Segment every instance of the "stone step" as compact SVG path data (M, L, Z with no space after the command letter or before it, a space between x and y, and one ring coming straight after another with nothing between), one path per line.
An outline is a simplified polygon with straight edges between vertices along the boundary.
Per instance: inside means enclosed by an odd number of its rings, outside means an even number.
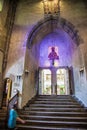
M68 102L62 101L63 102L59 101L61 102L57 101L52 101L54 102L50 101L46 101L42 100L44 101L35 101L31 104L35 104L33 103L38 104L58 104L58 105L62 104L69 105L74 105L72 104L77 105L81 105L77 102L70 102L66 101Z
M70 95L39 95L36 97L34 98L40 98L40 99L44 98L44 99L48 98L53 99L54 98L55 99L59 98L60 99L76 99L74 97L76 96Z
M6 117L4 117L0 119L0 130L4 130L5 126L6 128L7 122L6 121ZM7 129L5 129L5 130L6 130Z
M28 111L28 112L24 112L25 116L26 114L29 114L29 115L42 115L42 116L45 115L45 116L70 116L72 117L75 116L78 117L79 115L80 117L87 117L87 113L86 112L55 112L54 110L53 112L49 112L49 111L48 112L47 111ZM25 114L25 113L27 113Z
M62 99L66 98L70 98L69 99L74 97L74 95L38 95L37 98L64 98Z
M1 117L2 116L6 115L6 113L4 112L0 112Z
M64 99L54 98L50 99L52 98L44 98L46 99L42 98L37 98L36 101L61 101L66 102L64 101L69 102L77 102L73 99Z
M63 128L65 127L60 127L50 126L52 127L46 126L47 127L44 126L40 127L42 126L32 125L34 126L31 125L27 126L29 125L23 126L25 125L18 125L18 130L87 130L85 127L84 129L79 127L77 128L73 128L73 125L70 129L70 126L69 128L67 127Z
M84 129L82 128L77 127L79 128L72 128L74 127L70 128L66 127L67 128L60 127L55 128L57 127L51 127L53 126L49 127L41 126L43 127L34 125L32 126L33 125L29 126L26 125L26 126L19 125L18 128L19 126L18 130L87 130L85 127Z
M23 116L25 115L20 115L21 118L28 120L38 120L51 121L49 120L58 121L72 121L70 122L75 121L83 122L81 121L87 122L87 117L72 117L72 119L70 115L70 117L66 116L65 117L63 116L64 117L56 116L43 116L33 115L29 115Z
M0 115L0 121L2 121L6 119L6 116L1 117Z
M87 122L82 122L76 121L78 122L72 121L74 122L68 121L69 122L65 121L50 121L52 120L48 121L34 120L26 120L26 125L34 125L45 126L46 127L47 126L52 127L50 126L63 127L71 127L71 129L73 125L73 128L78 128L80 125L80 128L87 128Z
M58 107L60 108L52 107L29 107L31 108L26 107L25 110L27 112L35 111L33 112L37 111L36 112L38 111L43 112L54 112L52 111L59 112L84 112L86 111L82 108L70 108L66 107L68 108L64 108L60 107L62 108Z
M0 113L6 113L7 109L6 111L6 108L2 107L4 108L0 109Z
M0 117L3 116L7 115L5 114L7 113L0 113Z
M62 104L61 105L57 104L40 104L42 103L38 104L34 104L34 102L32 105L31 103L29 107L47 107L45 108L50 107L56 108L55 107L60 108L64 107L62 108L68 108L66 107L71 108L76 108L80 107L81 108L82 107L83 109L83 107L79 105L69 104L71 105L67 104L69 105L65 104L60 103Z
M7 111L6 107L2 107L2 109L0 109L0 130L4 130L4 128L6 124L5 122L6 122Z

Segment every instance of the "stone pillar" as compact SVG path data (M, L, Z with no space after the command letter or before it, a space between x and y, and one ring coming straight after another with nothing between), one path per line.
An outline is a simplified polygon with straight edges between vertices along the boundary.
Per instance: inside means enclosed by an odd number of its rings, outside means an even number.
M3 91L2 78L2 70L3 58L3 53L0 49L0 106L1 108L2 101Z
M1 25L0 27L0 108L2 104L3 92L3 62L4 54L5 40L5 35L4 31L1 30L5 30L1 28Z
M51 81L52 85L51 83L51 93L52 95L56 95L56 88L57 82L56 71L55 67L52 67L51 72L52 72Z

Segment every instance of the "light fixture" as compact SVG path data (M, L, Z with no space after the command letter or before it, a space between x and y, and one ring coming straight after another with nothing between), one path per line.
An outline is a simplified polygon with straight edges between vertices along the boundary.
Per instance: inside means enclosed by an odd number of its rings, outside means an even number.
M43 0L44 14L45 16L54 15L59 15L60 13L60 1L62 0Z
M25 69L25 74L29 75L27 74L29 74L29 70Z

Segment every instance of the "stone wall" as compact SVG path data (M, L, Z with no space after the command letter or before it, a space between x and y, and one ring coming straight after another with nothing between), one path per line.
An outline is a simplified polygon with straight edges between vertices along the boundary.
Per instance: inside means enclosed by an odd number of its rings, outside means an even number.
M5 49L4 51L5 47L5 35L6 37L5 33L6 29L5 31L3 17L2 18L3 15L3 10L2 12L3 8L3 1L1 1L0 3L0 108L2 104L1 103L2 103L3 91L3 70L4 66L3 61L4 55ZM5 20L5 17L4 18Z
M37 89L36 82L37 77L34 76L38 76L36 74L37 68L38 70L37 66L38 58L37 60L35 53L35 49L34 51L35 48L34 47L31 49L26 49L26 53L25 62L24 70L23 81L24 79L23 85L23 89L22 94L23 92L22 96L23 100L22 101L22 106L24 106L28 101L29 100L35 95L36 95L37 91L35 90Z
M0 98L2 101L3 93L3 78L4 76L7 63L7 60L9 47L11 34L14 21L15 13L16 9L17 1L13 0L14 1L8 1L10 0L5 1L1 0L3 1L0 1ZM2 8L1 6L2 3Z
M24 69L24 70L20 71L23 72L24 79L23 88L23 92L22 96L23 100L22 107L35 93L35 87L33 82L34 80L34 76L33 72L36 72L32 69L35 67L35 71L37 68L37 66L39 66L38 62L37 57L39 54L38 52L35 61L35 56L31 56L37 54L32 52L34 52L34 49L32 49L32 51L28 49L26 49L26 43L27 45L29 35L32 30L33 26L38 24L39 21L44 18L44 14L42 1L40 0L33 0L35 1L29 0L20 0L16 11L14 27L12 33L10 46L9 51L8 62L6 72L6 74L10 72L10 68L13 66L16 66L15 71L18 69L18 62L22 57L23 59L25 58L25 66L24 63L24 62L21 62L20 66L24 66ZM85 6L85 5L82 0L78 1L70 0L61 0L61 7L60 14L61 18L64 18L65 20L70 22L73 26L74 30L76 30L77 33L73 34L78 36L79 36L78 43L77 47L73 55L73 57L72 62L73 60L74 76L75 92L76 96L80 98L86 105L86 101L85 99L87 98L86 94L87 88L86 74L87 70L86 63L87 61L83 59L85 58L86 60L87 47L86 43L87 39L87 35L86 37L87 31L87 9ZM82 87L80 87L80 81L82 77L80 77L80 68L81 68L84 67L84 86ZM43 36L38 34L36 38L34 39L33 44L38 43L37 41L41 40L41 36L43 38L44 35ZM25 78L25 69L28 69L30 71L29 75ZM46 30L46 28L45 27L43 31L44 33L43 34L45 34ZM37 48L37 50L39 50L39 46L35 48ZM26 52L26 56L25 56L25 52ZM79 80L75 80L79 78ZM28 93L26 96L26 92ZM31 67L33 66L34 64L34 67ZM36 64L36 68L35 66Z

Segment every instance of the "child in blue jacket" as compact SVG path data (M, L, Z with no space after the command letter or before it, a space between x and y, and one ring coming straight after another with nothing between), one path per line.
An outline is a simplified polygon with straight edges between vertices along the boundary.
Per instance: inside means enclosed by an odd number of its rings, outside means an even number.
M11 110L10 108L8 121L8 126L9 130L14 130L16 127L16 122L17 120L24 124L26 122L24 120L19 117L18 116L16 109L16 105L15 104L12 108Z

